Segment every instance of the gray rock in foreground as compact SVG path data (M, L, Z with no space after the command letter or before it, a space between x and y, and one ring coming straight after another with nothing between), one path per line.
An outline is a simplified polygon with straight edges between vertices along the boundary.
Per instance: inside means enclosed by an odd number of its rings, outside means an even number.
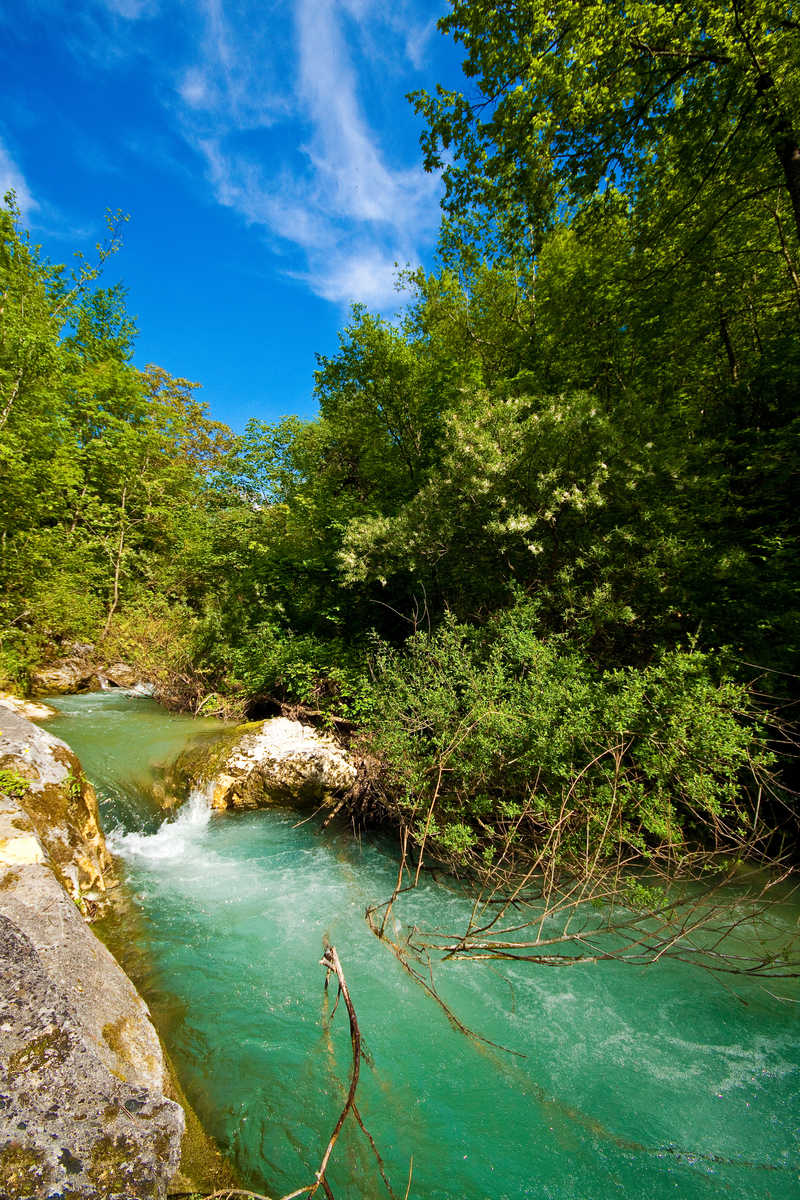
M3 1043L0 1077L0 1193L9 1200L100 1198L135 1197L153 1200L164 1196L167 1182L178 1168L184 1114L178 1105L155 1092L125 1082L110 1071L86 1038L72 1007L47 973L33 944L11 921L0 915L0 1027Z
M182 1107L164 1097L164 1059L145 1004L108 949L97 939L79 911L93 894L101 904L111 863L97 817L96 797L68 746L0 704L0 945L0 1200L109 1200L116 1197L162 1200L179 1163L184 1121Z
M70 1008L84 1038L115 1077L160 1094L165 1086L162 1049L143 999L105 945L98 940L45 861L23 863L5 871L0 862L0 914L9 920L29 941L38 956L41 966ZM0 1061L7 1059L5 1043L7 1031L0 1022ZM10 814L0 812L0 835ZM36 840L20 831L19 842ZM0 1172L0 1197L2 1193L2 1176Z

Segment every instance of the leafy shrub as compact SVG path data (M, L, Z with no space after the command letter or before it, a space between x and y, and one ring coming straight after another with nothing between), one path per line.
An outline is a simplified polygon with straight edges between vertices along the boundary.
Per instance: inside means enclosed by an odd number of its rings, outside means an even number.
M43 639L32 632L13 628L8 628L0 632L0 688L25 693L29 690L31 673L42 659L44 652Z
M193 670L196 619L188 607L158 594L142 593L115 615L101 648L108 661L122 660L141 670L148 677L163 679L178 675L190 675Z
M771 763L745 688L719 675L711 657L690 648L664 652L651 666L602 671L561 638L542 639L537 633L535 606L522 601L481 628L448 620L434 634L418 633L400 650L384 649L377 660L370 734L373 748L387 764L389 787L398 814L419 842L425 839L458 860L480 844L489 861L500 842L543 848L564 864L633 853L647 857L669 846L679 852L684 845L729 848L753 836L754 807L748 784Z
M339 638L320 638L312 634L299 635L275 621L261 623L243 634L235 647L219 647L216 665L217 672L226 679L226 687L241 690L253 697L269 697L321 708L357 720L367 715L372 701L364 650Z

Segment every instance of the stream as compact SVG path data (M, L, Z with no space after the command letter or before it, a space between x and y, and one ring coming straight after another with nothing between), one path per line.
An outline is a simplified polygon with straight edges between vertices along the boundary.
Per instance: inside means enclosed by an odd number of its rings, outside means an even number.
M369 1057L362 1065L358 1104L398 1197L404 1197L413 1157L409 1200L662 1200L666 1199L794 1200L800 1193L800 989L792 982L712 976L698 968L666 960L642 969L612 962L561 968L501 963L454 963L437 965L437 986L462 1021L515 1055L466 1039L368 930L364 908L390 895L397 873L397 846L382 838L355 840L348 829L328 827L287 809L213 815L197 793L168 821L154 811L148 792L154 765L174 758L192 735L215 724L165 712L152 701L112 691L51 699L60 712L46 727L73 747L98 794L106 833L131 899L110 944L147 999L188 1097L246 1186L278 1197L312 1181L346 1094L352 1057L347 1016L342 1004L331 1021L324 1015L322 941L326 933L338 949ZM367 1200L387 1195L364 1137L349 1118L333 1154L328 1176L336 1200ZM426 880L395 909L404 923L458 930L471 910L468 897L445 881ZM780 911L787 938L797 936L798 905Z

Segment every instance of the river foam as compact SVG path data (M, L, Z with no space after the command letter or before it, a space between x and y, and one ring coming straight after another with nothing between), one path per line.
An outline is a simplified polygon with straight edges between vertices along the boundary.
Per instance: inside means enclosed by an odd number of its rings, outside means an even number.
M135 831L125 832L120 829L110 832L106 838L112 852L124 858L137 858L152 861L184 858L191 847L195 848L205 832L211 817L211 783L199 788L193 788L187 800L173 819L165 820L153 834L146 834Z

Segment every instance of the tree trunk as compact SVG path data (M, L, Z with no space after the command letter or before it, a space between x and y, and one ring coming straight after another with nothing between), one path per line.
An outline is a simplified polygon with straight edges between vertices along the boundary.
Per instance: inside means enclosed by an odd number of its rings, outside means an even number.
M786 184L792 203L798 239L800 242L800 146L796 137L789 132L775 140L775 147L778 158L784 173Z
M739 376L738 363L731 339L726 316L722 311L719 316L719 322L720 334L726 354L731 378L732 382L737 382Z
M779 211L777 207L771 212L775 220L781 247L781 253L793 286L798 305L800 308L800 277L793 261L787 244Z
M774 80L769 71L762 71L756 82L756 91L766 111L766 119L770 132L774 149L783 172L786 186L792 205L798 239L800 242L800 140L780 100Z
M111 621L118 605L120 577L125 535L125 525L126 487L124 487L122 492L119 536L115 561L113 587L113 594L102 636L104 638L108 633Z
M8 399L0 416L0 431L4 427L8 419L11 410L18 394L23 375L23 368L21 367L15 379Z

